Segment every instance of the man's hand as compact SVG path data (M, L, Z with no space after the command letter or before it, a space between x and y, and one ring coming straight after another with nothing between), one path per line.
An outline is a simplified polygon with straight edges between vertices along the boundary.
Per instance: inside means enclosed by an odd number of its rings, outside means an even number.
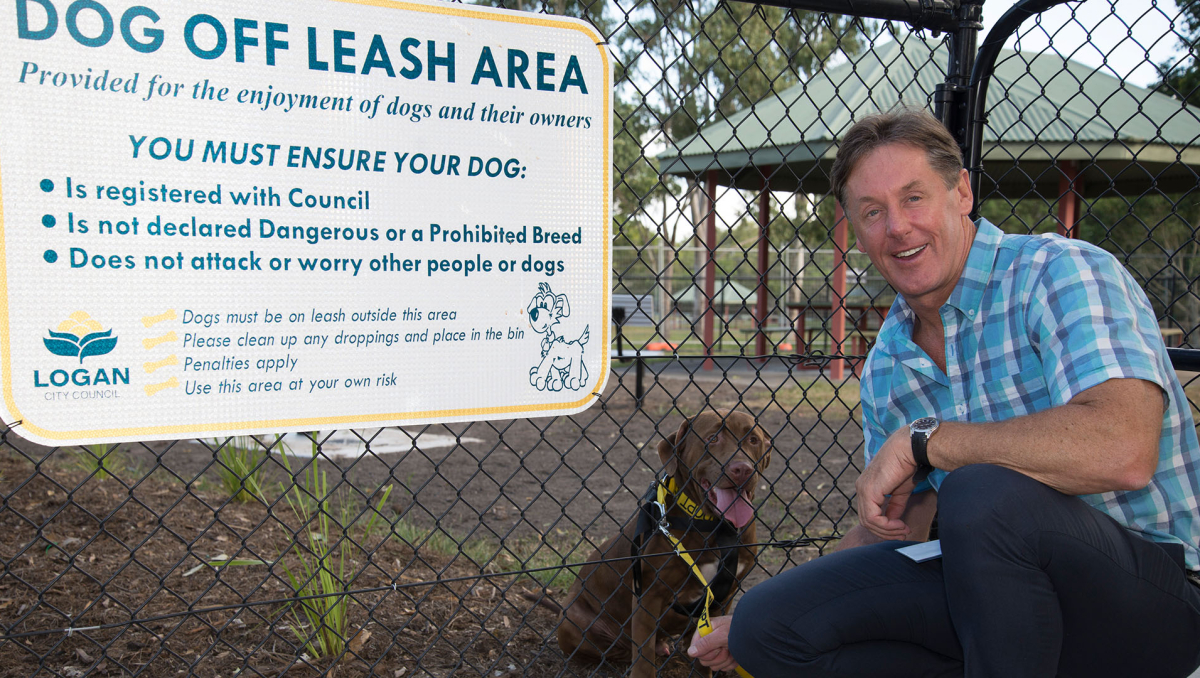
M891 434L856 482L856 489L859 519L862 526L881 539L896 540L908 538L910 531L908 526L902 519L908 501L915 486L914 477L917 467L912 455L909 428L905 425Z
M697 659L703 665L717 671L733 671L739 666L728 651L728 635L732 617L727 615L711 618L712 630L707 636L700 637L698 630L694 635L691 644L687 651L688 656Z

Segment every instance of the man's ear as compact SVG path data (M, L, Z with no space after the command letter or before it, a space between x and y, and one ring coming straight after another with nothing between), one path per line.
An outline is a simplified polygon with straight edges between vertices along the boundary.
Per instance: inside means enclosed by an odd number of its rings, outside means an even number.
M669 475L674 475L676 471L678 462L678 454L686 443L686 438L690 429L690 420L684 420L677 432L667 435L658 445L658 451L663 467Z
M960 171L958 181L955 186L954 193L960 204L959 212L961 216L968 217L974 205L974 201L973 192L971 188L970 177L965 168Z

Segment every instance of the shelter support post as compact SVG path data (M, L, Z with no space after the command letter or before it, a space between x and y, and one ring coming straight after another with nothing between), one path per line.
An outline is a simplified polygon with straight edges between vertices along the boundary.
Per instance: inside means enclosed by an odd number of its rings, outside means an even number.
M713 370L714 363L711 357L713 353L714 323L714 315L712 306L715 294L716 216L715 208L717 184L717 170L710 170L707 174L706 192L707 196L707 207L705 239L704 290L700 300L702 335L706 359L703 363L703 370Z
M1058 221L1057 234L1070 238L1079 238L1079 222L1081 211L1081 196L1083 188L1083 181L1079 174L1078 162L1073 160L1058 161L1058 167L1062 175L1059 184Z
M768 267L769 263L768 249L770 245L769 232L770 175L773 168L765 166L762 170L762 191L759 202L758 272L759 276L755 313L755 319L757 328L755 350L760 362L765 362L768 353L766 328L768 316Z
M832 341L831 353L836 357L830 364L830 376L833 381L840 382L844 375L844 361L837 359L844 356L845 330L845 322L846 312L844 306L846 291L846 262L848 237L847 232L847 223L841 204L835 200L834 253L835 260L833 271L831 310L828 330Z

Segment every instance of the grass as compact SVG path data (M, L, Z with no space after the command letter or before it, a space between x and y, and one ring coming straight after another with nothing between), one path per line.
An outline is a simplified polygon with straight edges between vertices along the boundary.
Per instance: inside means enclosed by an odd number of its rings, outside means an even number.
M281 493L299 523L303 538L299 534L293 543L294 569L288 566L283 557L277 559L295 595L305 599L290 605L291 629L310 657L316 659L341 655L346 648L348 624L348 592L351 584L346 572L352 541L347 532L353 520L347 500L341 502L341 520L335 519L332 512L332 494L329 490L327 474L319 469L315 456L301 476L303 482L294 482L288 487L281 486ZM370 533L392 490L387 486L366 521L363 532ZM287 454L282 451L283 462L290 475L291 469Z
M544 587L555 587L568 588L574 583L579 571L579 567L568 567L584 562L593 547L585 541L579 540L571 541L563 536L551 537L547 535L540 539L534 538L519 540L514 544L508 545L498 554L496 559L502 571L515 571L531 569L554 568L525 574Z
M218 471L222 488L236 502L265 501L262 484L263 465L267 452L257 440L250 436L239 436L226 439L223 445L220 440L214 440L213 444L217 447Z
M638 326L622 328L625 349L630 352L649 343L667 341L678 344L677 353L684 356L701 355L705 353L699 324L694 331L686 325L678 329L670 330ZM714 325L714 353L757 355L755 345L757 332L753 325L744 319L728 327L718 317ZM768 334L768 353L774 352L784 355L796 352L796 338L793 332L782 333L774 331ZM817 331L813 337L813 349L827 354L831 352L832 340L829 332ZM844 349L848 353L854 349L852 339L855 330L851 324L846 323ZM770 342L790 344L793 348L788 350L774 348Z
M96 444L81 446L77 449L72 449L73 460L72 465L77 469L92 475L100 481L114 476L121 458L117 452L118 444Z
M496 554L496 547L483 539L470 540L458 538L441 528L424 528L402 517L393 524L392 535L415 550L425 550L444 556L462 555L480 567L485 564Z
M773 392L763 389L756 389L746 394L744 402L756 408L778 407L789 413L799 406L810 407L828 417L830 408L843 409L847 412L856 412L859 404L859 383L855 380L849 380L837 385L822 376L818 375L803 381L797 376Z
M530 569L554 568L522 575L546 587L569 587L575 580L579 568L570 566L584 562L593 547L587 543L570 540L565 532L554 535L533 536L499 542L487 539L469 539L458 537L440 528L424 528L402 517L396 521L392 531L394 536L412 548L451 558L461 556L470 560L477 566L489 572L518 572Z

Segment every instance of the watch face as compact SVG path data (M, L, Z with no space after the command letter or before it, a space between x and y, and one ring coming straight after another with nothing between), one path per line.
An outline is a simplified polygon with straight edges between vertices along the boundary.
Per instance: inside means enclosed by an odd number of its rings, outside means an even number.
M938 427L939 423L937 419L933 417L923 417L913 421L910 425L910 430L914 432L928 433L933 431Z

